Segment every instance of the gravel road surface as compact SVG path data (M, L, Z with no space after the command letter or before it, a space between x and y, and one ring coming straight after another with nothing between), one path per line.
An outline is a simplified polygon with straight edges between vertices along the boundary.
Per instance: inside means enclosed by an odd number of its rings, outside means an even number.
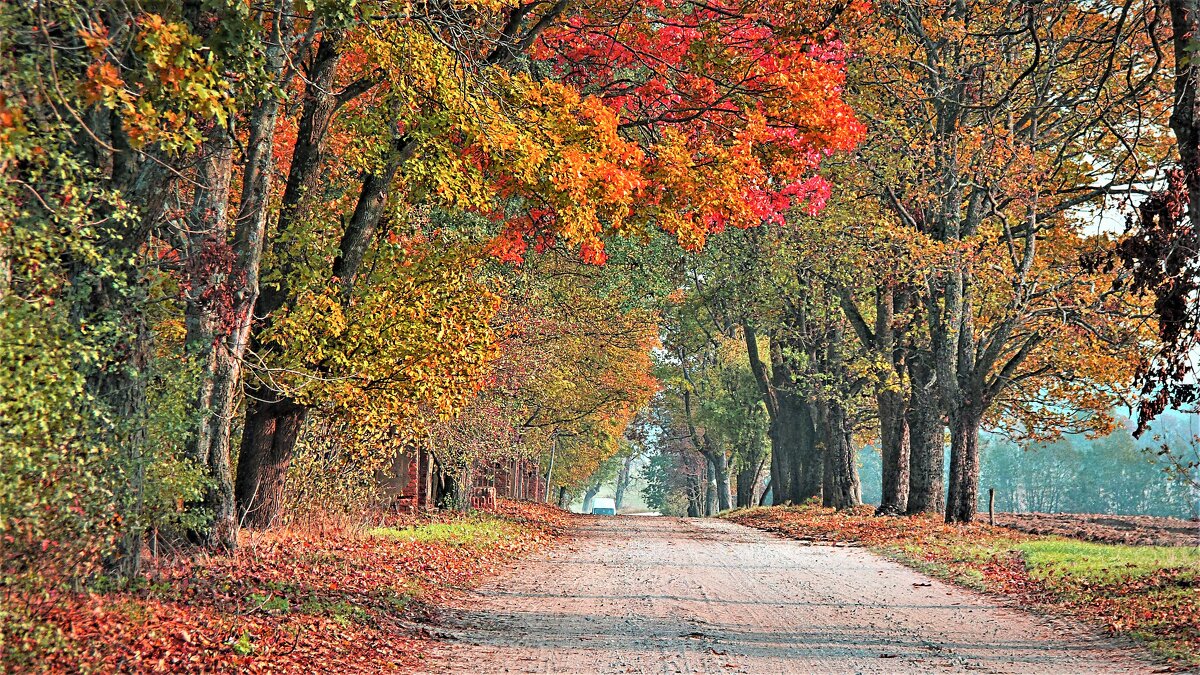
M601 517L582 519L574 540L526 561L445 609L438 628L445 640L428 663L429 673L778 673L1017 672L1076 673L1152 672L1154 668L1138 651L1065 620L1049 620L931 578L858 548L806 545L720 520L663 518Z

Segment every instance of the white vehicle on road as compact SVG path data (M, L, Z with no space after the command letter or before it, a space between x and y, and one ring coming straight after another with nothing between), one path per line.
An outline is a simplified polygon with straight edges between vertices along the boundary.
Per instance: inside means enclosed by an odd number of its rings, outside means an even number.
M615 500L611 498L595 498L592 503L591 515L616 515L616 507Z

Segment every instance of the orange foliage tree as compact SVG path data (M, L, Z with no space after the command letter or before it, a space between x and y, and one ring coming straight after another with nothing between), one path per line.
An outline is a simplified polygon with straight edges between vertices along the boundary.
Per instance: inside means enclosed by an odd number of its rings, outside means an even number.
M934 402L949 426L951 442L947 520L968 522L975 514L978 488L978 435L980 426L1002 401L1033 390L1088 403L1087 385L1077 385L1081 369L1058 360L1074 354L1100 368L1114 361L1087 358L1107 350L1120 323L1116 299L1093 288L1104 281L1077 264L1080 256L1095 245L1081 232L1081 206L1101 207L1107 194L1128 194L1161 145L1158 135L1165 109L1157 75L1161 62L1158 15L1154 5L1130 0L1110 10L1065 2L1044 3L1015 12L982 2L940 7L925 4L881 5L876 22L853 41L864 55L858 87L871 134L864 157L872 192L890 209L900 226L915 233L913 254L921 256L921 281L913 297L928 333L906 357L913 366L912 390L926 409ZM1094 372L1103 384L1112 384L1122 372Z

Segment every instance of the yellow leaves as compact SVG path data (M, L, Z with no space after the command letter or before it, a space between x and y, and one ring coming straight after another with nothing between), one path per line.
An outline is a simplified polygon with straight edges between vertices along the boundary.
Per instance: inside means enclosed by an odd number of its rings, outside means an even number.
M334 417L351 420L364 429L388 430L395 435L414 437L439 419L448 419L467 405L481 385L498 353L491 321L498 307L498 297L478 272L479 259L474 251L418 238L392 237L388 243L381 243L368 273L358 281L355 294L347 304L338 285L318 283L300 292L292 311L277 316L266 337L283 347L284 353L267 367L273 382L298 400L315 405Z
M157 14L143 14L137 19L138 31L132 46L140 62L127 64L116 62L107 53L110 41L106 28L93 26L78 33L94 59L77 85L86 105L100 105L120 113L123 124L134 147L142 147L150 143L158 143L167 151L190 151L198 147L202 136L200 126L204 121L213 120L224 125L232 105L230 83L220 75L200 41L185 24L167 21Z

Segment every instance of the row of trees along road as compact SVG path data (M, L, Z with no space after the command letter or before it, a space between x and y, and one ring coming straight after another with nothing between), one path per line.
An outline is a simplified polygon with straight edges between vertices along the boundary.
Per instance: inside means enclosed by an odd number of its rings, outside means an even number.
M695 248L727 223L749 228L807 201L820 160L855 147L863 129L843 99L844 53L837 26L859 20L865 7L852 3L567 2L563 0L416 5L388 0L141 2L54 0L0 5L0 435L4 570L30 571L42 560L69 574L85 574L100 561L122 576L134 574L146 531L184 533L196 544L231 549L241 527L262 528L291 518L297 464L316 481L344 477L358 487L398 452L431 451L452 481L457 467L534 454L563 488L580 489L595 466L622 447L622 427L653 390L648 353L656 335L646 307L596 271L614 238L634 248L659 231L676 247Z
M0 502L6 571L38 558L79 574L102 562L122 576L135 573L146 531L171 532L202 546L234 548L240 527L263 528L291 517L297 463L312 481L343 475L359 489L399 453L431 453L452 496L471 484L470 468L536 458L564 498L587 489L589 475L655 440L702 457L703 482L685 461L693 512L750 503L764 470L776 500L850 507L862 500L855 450L874 438L882 450L883 513L945 512L948 521L969 521L976 511L982 426L1041 442L1068 430L1102 434L1116 427L1109 411L1139 372L1148 414L1196 400L1181 355L1195 338L1194 272L1197 156L1191 4L1132 1L1098 5L1061 0L1018 6L997 3L679 2L537 0L413 6L389 0L120 2L56 0L0 5L0 321ZM1145 198L1131 235L1120 240L1089 227L1104 209L1151 190L1174 154L1173 127L1184 165L1167 190Z
M1128 400L1134 371L1141 373L1147 420L1170 404L1195 402L1186 355L1195 338L1194 279L1196 248L1182 176L1196 177L1194 64L1187 57L1197 8L1132 2L1101 6L1065 1L1015 7L986 2L882 4L844 36L856 58L849 65L847 95L866 126L866 137L854 155L832 157L825 166L832 190L772 227L729 233L703 252L672 264L679 290L666 301L662 368L667 372L659 431L665 458L680 438L706 461L722 508L727 507L728 462L754 468L758 442L745 435L764 414L770 446L769 484L775 503L820 499L827 506L850 507L861 501L856 449L872 442L881 452L881 514L943 512L950 522L972 520L979 504L980 430L986 426L1024 443L1053 441L1065 432L1102 436L1121 428L1111 411ZM1174 152L1168 126L1174 127L1186 165L1160 194ZM1112 212L1132 212L1142 204L1118 246ZM747 380L757 383L757 397L748 397Z

